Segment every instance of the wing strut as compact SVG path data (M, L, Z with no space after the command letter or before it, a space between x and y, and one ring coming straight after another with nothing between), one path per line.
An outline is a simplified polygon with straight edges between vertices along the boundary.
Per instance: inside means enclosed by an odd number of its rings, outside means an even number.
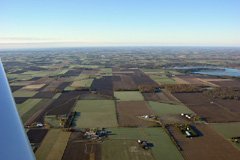
M21 120L18 113L15 102L13 98L5 72L0 58L0 159L3 160L35 160L35 158L33 152L26 134Z

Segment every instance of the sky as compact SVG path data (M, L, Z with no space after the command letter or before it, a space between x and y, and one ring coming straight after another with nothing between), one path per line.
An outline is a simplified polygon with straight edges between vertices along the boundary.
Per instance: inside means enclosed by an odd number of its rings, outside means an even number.
M0 48L57 47L96 46L240 46L240 0L0 0Z

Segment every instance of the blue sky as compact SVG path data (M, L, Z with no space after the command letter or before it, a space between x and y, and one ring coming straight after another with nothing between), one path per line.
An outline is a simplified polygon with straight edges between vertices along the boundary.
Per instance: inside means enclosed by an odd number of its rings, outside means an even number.
M100 45L184 45L229 46L240 46L240 0L117 0L22 0L0 0L0 47L43 46L77 46Z

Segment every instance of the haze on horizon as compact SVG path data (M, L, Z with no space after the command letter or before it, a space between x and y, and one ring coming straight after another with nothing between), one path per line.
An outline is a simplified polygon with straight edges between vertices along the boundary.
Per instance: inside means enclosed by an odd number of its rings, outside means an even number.
M0 48L16 48L67 47L90 46L187 46L240 46L240 8L240 0L151 0L147 1L143 0L123 0L119 1L111 0L90 0L92 1L76 0L69 1L61 0L42 1L24 0L0 0Z

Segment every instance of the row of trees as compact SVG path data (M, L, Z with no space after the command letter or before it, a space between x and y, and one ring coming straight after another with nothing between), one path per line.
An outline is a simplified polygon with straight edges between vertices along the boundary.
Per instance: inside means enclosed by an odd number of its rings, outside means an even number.
M214 88L216 89L209 90L204 92L204 94L212 98L230 99L233 99L240 100L240 89L228 88Z
M164 88L168 90L172 93L187 93L198 92L202 91L202 88L201 87L197 85L187 84L176 84L172 85L164 85Z

